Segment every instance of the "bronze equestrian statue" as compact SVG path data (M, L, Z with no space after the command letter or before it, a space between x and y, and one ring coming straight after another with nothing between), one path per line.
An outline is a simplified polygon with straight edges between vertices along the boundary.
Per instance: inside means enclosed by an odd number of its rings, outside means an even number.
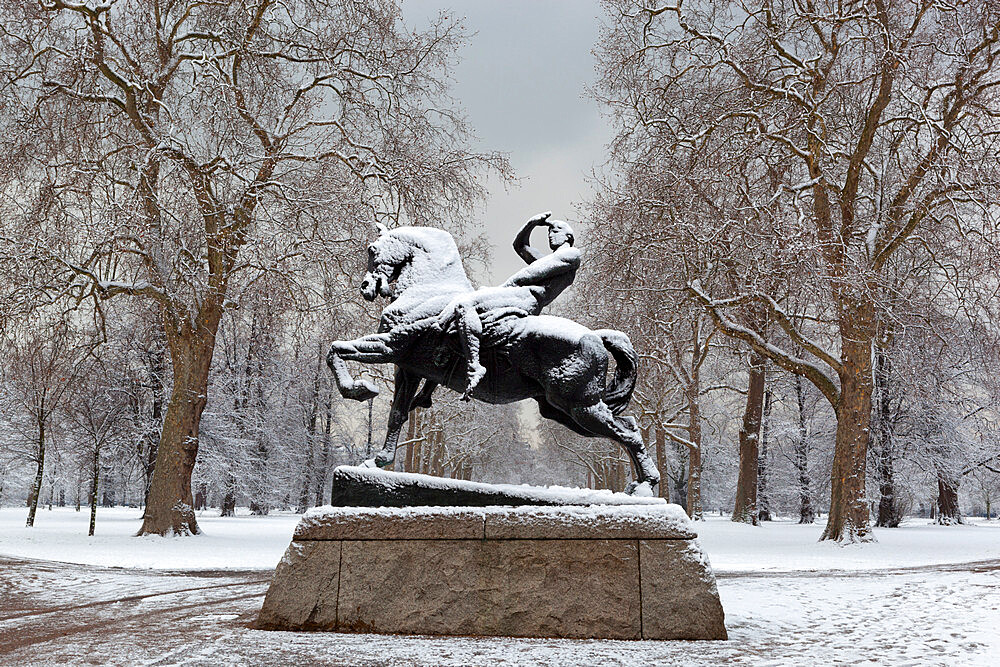
M608 437L622 445L631 459L636 476L625 492L652 496L660 476L646 449L634 418L618 416L627 408L636 383L636 355L626 334L609 329L593 330L568 319L539 313L572 283L581 260L571 227L565 222L550 220L548 213L531 218L517 234L513 247L527 264L502 285L475 290L467 278L453 237L440 229L421 227L380 228L380 235L368 248L368 269L361 284L362 297L370 301L382 296L391 302L382 312L378 333L351 341L333 342L327 360L342 396L365 401L379 393L369 382L352 378L345 361L396 365L395 386L384 447L374 458L379 467L391 466L401 430L412 408L430 406L433 390L441 384L469 398L496 405L534 398L542 416L554 420L587 437ZM538 226L547 226L551 253L545 255L530 246L530 233ZM614 377L607 383L609 356L615 360Z

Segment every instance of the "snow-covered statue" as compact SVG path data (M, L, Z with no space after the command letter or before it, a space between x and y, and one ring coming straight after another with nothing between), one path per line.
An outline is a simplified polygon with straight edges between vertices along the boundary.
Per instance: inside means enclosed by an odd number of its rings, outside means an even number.
M531 218L515 237L514 250L528 264L499 286L474 289L466 276L455 242L448 232L426 227L402 227L390 230L380 226L380 236L368 247L368 269L361 284L362 296L369 301L383 296L391 302L382 312L378 333L351 341L336 341L326 357L342 396L365 401L379 393L369 382L352 378L345 361L396 365L394 394L384 446L374 460L382 468L393 463L400 432L413 408L430 406L433 392L440 384L462 394L464 400L475 399L494 405L534 398L542 416L557 421L583 436L608 437L619 443L628 453L637 477L625 491L651 495L660 476L645 447L634 418L620 416L630 401L636 381L636 355L627 336L619 331L590 329L568 319L539 313L572 283L581 260L570 225L544 214ZM551 253L545 255L530 246L530 233L538 226L547 227ZM607 383L609 356L615 360L614 377Z

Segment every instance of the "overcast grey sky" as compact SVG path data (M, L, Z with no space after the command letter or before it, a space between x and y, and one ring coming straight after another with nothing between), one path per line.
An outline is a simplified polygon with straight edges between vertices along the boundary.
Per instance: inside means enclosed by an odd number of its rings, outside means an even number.
M599 35L600 8L594 0L402 0L406 23L421 28L443 8L464 17L467 31L474 33L455 73L454 96L460 101L480 140L479 148L505 151L522 182L508 192L496 181L491 182L484 224L494 248L493 279L498 282L523 265L510 247L519 225L536 213L552 209L555 218L577 221L575 206L589 194L586 178L593 165L602 163L611 133L595 102L583 95L595 78L594 61L591 51ZM540 233L534 243L544 243ZM578 236L585 230L577 223Z

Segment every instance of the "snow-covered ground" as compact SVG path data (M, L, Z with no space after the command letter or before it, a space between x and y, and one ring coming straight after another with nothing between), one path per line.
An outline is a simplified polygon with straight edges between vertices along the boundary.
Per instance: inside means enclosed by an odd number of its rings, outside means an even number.
M26 508L0 508L0 555L104 566L179 570L268 569L276 566L288 544L300 515L280 512L262 517L250 516L246 508L240 508L236 517L220 518L217 509L199 513L198 521L203 534L197 536L164 538L153 536L134 538L141 525L142 510L131 508L99 508L94 537L88 537L89 515L87 511L77 512L71 507L38 510L34 528L25 528Z
M252 517L242 507L237 517L221 518L214 509L199 514L202 535L182 538L133 537L141 525L141 510L126 508L99 509L95 537L87 537L88 513L57 507L51 511L40 509L33 528L24 527L25 508L0 508L0 555L105 566L178 570L274 568L288 544L300 515L278 512L265 517ZM1000 559L1000 521L971 521L969 525L944 527L933 525L926 519L911 519L898 529L876 529L877 544L846 546L817 542L824 524L802 526L786 521L768 522L759 527L735 524L724 517L712 517L695 526L716 572L871 570L973 562Z
M86 513L68 509L40 510L35 529L24 528L24 508L0 509L0 664L225 665L333 664L338 665L622 665L643 664L828 665L1000 665L1000 521L982 522L946 528L915 519L896 530L877 530L878 544L844 547L816 543L823 525L803 526L778 521L755 529L715 517L697 527L715 568L731 640L724 642L603 641L393 636L268 632L247 628L259 610L273 567L286 547L298 517L290 514L222 519L210 511L199 517L205 535L182 539L132 538L141 521L135 509L101 509L95 538L86 537Z
M928 519L909 519L896 529L874 528L877 543L844 546L828 542L818 542L826 520L810 525L800 525L787 521L766 522L757 527L734 523L727 517L710 517L707 521L695 525L700 540L717 572L806 571L885 569L973 562L1000 559L1000 520L989 521L970 519L968 525L952 526L933 525Z

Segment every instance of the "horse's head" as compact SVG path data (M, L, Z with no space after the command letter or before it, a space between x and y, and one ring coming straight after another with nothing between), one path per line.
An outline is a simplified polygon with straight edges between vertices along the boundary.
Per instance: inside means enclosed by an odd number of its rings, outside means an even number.
M397 281L407 264L412 260L413 248L392 234L387 228L378 224L380 236L368 246L368 260L367 271L361 283L360 287L363 298L368 301L372 301L378 296L391 299L393 295L393 283Z
M368 248L368 268L360 286L362 297L371 302L378 296L394 299L403 291L416 284L423 284L448 282L471 288L463 269L457 248L450 234L438 229L423 227L402 227L390 230L379 224L380 235Z

